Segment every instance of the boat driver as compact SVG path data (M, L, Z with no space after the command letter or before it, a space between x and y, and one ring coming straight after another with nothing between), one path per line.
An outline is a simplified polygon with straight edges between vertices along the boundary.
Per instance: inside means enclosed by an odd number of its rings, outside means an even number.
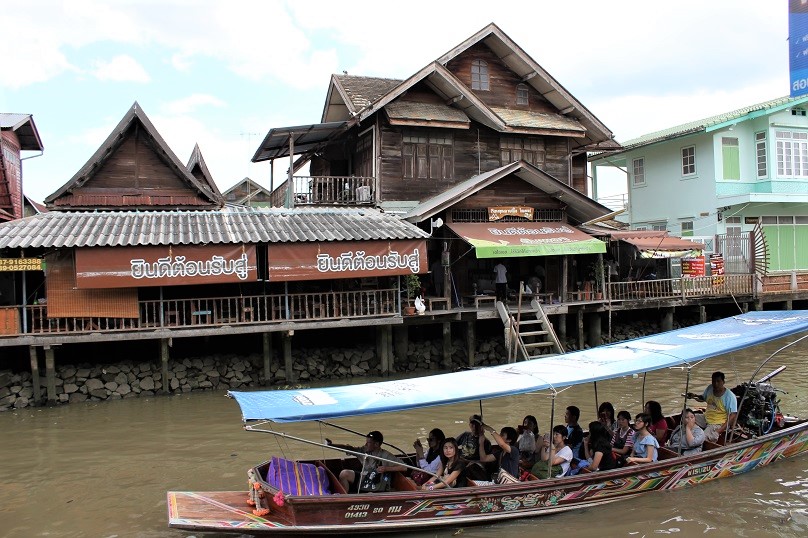
M707 426L704 430L706 440L715 442L724 435L729 425L734 425L737 414L737 396L725 387L725 374L719 370L712 374L711 383L700 397L691 393L688 396L700 401L706 402L707 406L705 416Z
M362 447L354 447L347 445L332 444L331 440L326 438L326 444L330 446L334 446L366 454L373 457L369 457L363 458L363 463L361 474L362 480L373 472L380 474L389 472L406 471L406 467L403 464L395 465L387 461L383 461L375 458L400 462L399 458L387 451L381 448L384 439L381 432L375 430L368 433L366 437L366 444ZM346 492L355 493L359 492L359 480L357 474L354 470L344 469L340 472L339 480Z

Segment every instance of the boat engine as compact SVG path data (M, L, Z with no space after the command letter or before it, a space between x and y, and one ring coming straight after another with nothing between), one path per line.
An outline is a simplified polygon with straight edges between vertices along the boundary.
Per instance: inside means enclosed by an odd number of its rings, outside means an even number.
M738 399L739 406L737 424L749 433L755 436L764 435L771 432L778 418L779 412L779 401L776 394L776 390L769 382L745 382L731 389Z

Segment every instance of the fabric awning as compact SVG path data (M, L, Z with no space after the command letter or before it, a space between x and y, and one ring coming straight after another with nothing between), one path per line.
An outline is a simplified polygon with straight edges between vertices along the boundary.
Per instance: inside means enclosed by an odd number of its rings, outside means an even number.
M626 242L637 248L642 258L673 258L701 256L704 246L700 243L690 241L676 237L666 236L662 237L622 237L621 240Z
M509 223L454 223L446 225L474 247L477 258L527 257L572 254L606 253L605 243L565 223L559 222L511 222Z

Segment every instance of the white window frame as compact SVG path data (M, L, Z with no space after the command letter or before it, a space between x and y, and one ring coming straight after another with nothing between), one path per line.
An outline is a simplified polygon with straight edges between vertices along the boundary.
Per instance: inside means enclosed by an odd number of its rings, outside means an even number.
M768 170L767 139L767 135L766 131L759 131L754 134L755 140L756 164L757 179L764 179L768 177Z
M632 187L641 187L646 185L645 161L644 157L638 157L632 160L632 169L631 173L632 179Z
M681 148L681 169L682 177L690 178L696 175L696 145L692 145ZM687 150L692 150L692 154L686 155Z
M808 132L802 131L791 131L779 129L775 131L776 149L777 177L795 178L808 178Z

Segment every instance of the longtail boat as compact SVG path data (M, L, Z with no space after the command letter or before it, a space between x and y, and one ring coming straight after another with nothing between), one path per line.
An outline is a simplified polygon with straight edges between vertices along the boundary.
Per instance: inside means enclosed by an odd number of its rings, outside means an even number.
M682 488L741 474L784 458L802 455L808 450L808 421L781 414L767 377L754 382L757 371L738 395L740 403L736 429L716 443L706 441L701 452L686 457L675 450L660 448L657 462L557 478L480 486L470 480L470 487L420 490L406 472L392 472L390 492L347 494L336 478L345 458L285 462L297 469L307 468L320 478L302 494L294 484L284 485L267 477L281 460L277 458L250 469L250 491L210 492L168 492L169 527L196 531L227 532L255 535L291 535L377 533L479 524L555 513L605 504L657 490ZM717 321L582 351L517 363L411 379L325 388L229 393L241 407L245 429L333 448L266 428L267 424L331 419L397 411L544 391L669 368L686 369L689 383L690 369L703 360L808 330L808 311L751 312ZM437 395L434 386L443 387Z

